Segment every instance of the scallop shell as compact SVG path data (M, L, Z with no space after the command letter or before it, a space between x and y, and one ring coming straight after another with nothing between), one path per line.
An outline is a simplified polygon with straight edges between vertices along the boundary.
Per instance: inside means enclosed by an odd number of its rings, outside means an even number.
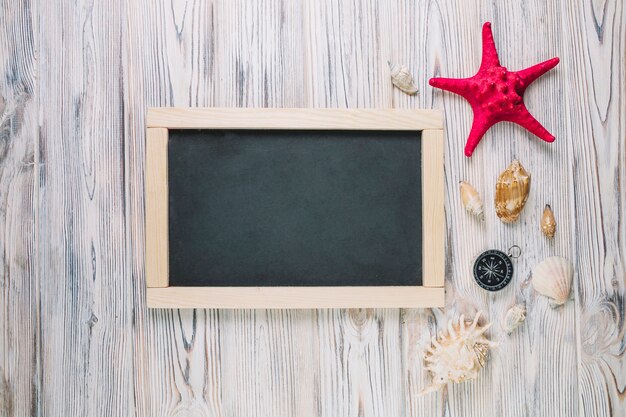
M481 326L477 323L482 313L478 312L471 323L466 321L462 314L458 321L449 320L447 328L447 334L442 332L431 340L432 345L427 348L425 356L425 367L431 375L432 383L421 391L420 395L439 390L451 382L457 383L477 378L479 372L485 365L490 348L498 345L486 338L485 333L492 324Z
M569 299L574 272L573 267L570 261L561 257L550 257L537 264L532 272L532 284L536 291L542 295L550 298L552 306L558 306L563 304Z
M556 230L556 222L550 205L546 204L542 216L540 225L542 231L544 235L550 239L554 237Z
M508 310L504 318L503 323L503 328L509 335L522 324L526 317L526 308L524 304L516 304Z
M512 223L518 219L528 197L530 186L530 176L518 160L514 160L505 171L501 173L496 183L495 200L496 213L501 220L506 223Z
M478 193L472 185L464 181L459 182L460 189L460 193L462 202L467 212L477 217L484 222L484 212L483 203Z
M418 90L414 83L413 78L409 71L407 67L403 65L392 64L388 62L391 72L391 80L393 84L408 95L412 95L417 94Z

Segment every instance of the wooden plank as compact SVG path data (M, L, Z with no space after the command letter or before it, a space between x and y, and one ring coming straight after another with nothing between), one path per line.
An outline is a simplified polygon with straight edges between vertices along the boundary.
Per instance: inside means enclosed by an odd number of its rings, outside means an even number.
M444 173L444 139L443 130L423 130L422 135L422 184L423 250L423 276L422 280L425 287L443 287L445 278L445 220L444 197L445 182Z
M535 264L550 255L572 257L571 242L576 239L569 207L573 199L568 176L574 161L569 158L568 149L576 139L564 132L566 125L574 122L569 119L563 92L569 88L563 76L568 70L568 62L562 62L555 70L541 78L527 89L524 100L531 113L557 136L556 142L548 145L516 125L501 123L488 130L471 159L463 156L463 149L474 115L465 100L453 94L436 90L425 97L436 107L443 107L446 115L446 190L447 254L448 262L446 283L447 295L453 295L444 314L437 317L438 328L461 314L472 316L477 309L483 311L485 320L495 322L488 335L500 343L500 347L493 351L485 368L476 380L453 386L433 398L411 399L419 416L437 401L444 402L443 409L451 415L477 415L493 414L510 416L579 414L577 395L576 347L573 342L576 337L575 304L569 303L559 310L551 310L546 299L535 293L528 279ZM431 12L428 19L429 76L464 77L473 75L480 66L482 22L491 21L501 64L510 69L518 70L560 54L563 43L561 3L532 1L528 3L512 2L493 4L481 1L476 7L460 8L450 2L442 3L439 12ZM514 159L519 159L532 176L531 192L519 222L509 225L504 224L496 217L493 203L496 177ZM522 247L522 256L514 261L515 273L510 285L496 294L479 289L472 278L472 265L476 256L486 249L495 248L506 251L513 243ZM485 222L480 222L465 212L460 200L458 184L462 179L472 183L481 194L485 207ZM524 303L528 311L524 325L509 337L503 330L502 318L514 303ZM552 241L544 238L537 226L545 203L551 203L561 227ZM423 373L413 395L429 381ZM520 49L519 44L534 46Z
M147 288L147 303L150 308L261 308L285 309L334 308L410 308L435 307L443 305L444 297L444 288L407 287L399 286L397 287L312 287L308 288L296 287L185 287Z
M443 127L442 116L441 112L434 110L360 109L268 109L260 108L248 109L226 108L150 108L147 113L146 120L147 127L160 127L174 129L214 128L231 129L312 129L321 130L325 129L360 130L410 130L437 129Z
M80 1L72 4L59 0L39 2L39 101L38 186L37 256L41 290L40 304L41 318L41 390L38 396L42 408L27 415L87 416L97 414L135 415L135 405L132 354L134 342L132 332L136 315L128 255L133 248L128 244L126 188L125 119L127 112L124 102L125 76L125 3L117 0L104 3Z
M39 414L41 409L39 396L41 387L40 380L41 374L39 356L41 352L38 302L39 298L36 247L37 164L38 160L37 151L39 131L38 33L39 29L37 2L33 1L3 2L0 16L0 102L0 416L22 416Z
M625 387L626 383L626 336L625 325L626 309L624 302L626 295L626 225L625 218L626 196L626 126L623 119L626 114L626 41L626 7L623 1L608 1L603 3L564 2L562 8L564 19L562 33L570 39L563 46L563 59L570 69L564 73L565 82L566 110L571 122L566 124L565 136L573 138L568 149L572 165L568 177L573 197L568 208L572 218L571 259L576 270L574 291L577 307L575 311L578 385L577 402L581 415L626 415Z
M146 250L145 254L146 260L145 270L147 287L167 287L169 281L168 220L168 173L167 169L168 159L168 129L162 128L148 128L146 134L146 171L145 182L146 194L145 198L146 206Z

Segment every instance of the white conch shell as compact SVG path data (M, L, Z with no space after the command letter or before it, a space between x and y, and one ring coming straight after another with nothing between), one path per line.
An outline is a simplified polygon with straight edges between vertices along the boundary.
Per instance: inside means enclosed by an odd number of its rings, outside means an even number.
M519 217L528 197L530 186L530 176L518 160L514 160L500 175L496 183L495 202L496 213L501 220L506 223L511 223L516 221Z
M573 267L570 261L561 257L550 257L537 264L532 272L532 283L535 290L541 294L550 298L553 306L558 306L563 304L569 299L574 272Z
M462 202L467 212L475 216L484 221L484 212L483 203L478 193L472 185L464 181L460 181L459 185L460 189L460 193Z
M550 205L546 204L543 212L540 224L541 229L544 235L550 239L554 237L556 230L556 223L555 218Z
M465 321L465 317L462 314L458 321L449 320L447 328L448 334L440 333L438 337L433 337L431 341L432 345L427 348L425 355L425 367L430 373L432 380L431 384L420 392L420 396L440 389L450 382L457 383L477 378L479 372L485 365L489 349L498 345L486 338L485 333L491 327L491 323L484 326L477 325L481 314L479 311L471 323Z
M507 334L511 334L514 330L522 324L526 317L526 308L524 304L516 304L508 310L504 318L503 323L503 328Z
M402 65L392 64L388 62L391 72L391 80L393 84L408 95L412 95L417 94L418 90L414 83L413 78L406 66Z

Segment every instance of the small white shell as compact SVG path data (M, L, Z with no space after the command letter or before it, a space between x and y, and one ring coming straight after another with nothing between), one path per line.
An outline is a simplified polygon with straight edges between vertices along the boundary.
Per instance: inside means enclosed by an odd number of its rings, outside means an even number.
M408 95L412 95L417 94L418 90L414 83L413 78L406 66L402 65L392 64L388 62L391 72L391 80L393 84Z
M518 327L522 324L526 317L526 308L524 304L516 304L508 310L504 318L503 323L503 328L509 335Z
M533 286L537 292L551 299L553 306L558 306L563 304L569 299L574 272L573 267L570 261L561 257L550 257L537 264L532 272L532 282Z
M467 212L477 217L484 222L484 212L483 203L478 193L472 185L464 181L460 181L459 185L460 189L460 193L462 202Z

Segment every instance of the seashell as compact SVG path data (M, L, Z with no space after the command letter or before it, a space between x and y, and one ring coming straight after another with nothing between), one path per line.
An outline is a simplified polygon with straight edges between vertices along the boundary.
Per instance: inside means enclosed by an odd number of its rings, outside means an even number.
M574 272L573 267L570 261L561 257L550 257L537 264L532 272L532 284L536 291L541 294L550 298L552 307L562 305L569 299Z
M447 328L447 334L441 332L438 337L432 337L431 346L427 348L425 355L425 367L431 375L432 383L419 393L421 395L438 390L451 382L458 383L477 378L479 372L485 365L488 354L490 348L497 346L495 342L488 340L484 333L491 327L491 323L484 326L477 325L481 314L479 311L472 322L467 322L462 314L458 321L449 320Z
M391 72L391 80L393 84L408 95L412 95L417 94L418 90L414 83L413 78L406 66L402 65L392 64L388 62Z
M530 186L530 176L518 160L514 160L499 176L496 184L495 199L495 203L496 213L501 220L506 223L512 223L518 219L528 197Z
M504 318L503 323L503 328L509 335L518 327L522 324L526 317L526 308L524 304L516 304L508 310Z
M464 181L459 182L460 189L460 193L462 202L467 212L477 217L484 222L484 214L483 203L478 193L472 185Z
M550 239L554 237L556 229L556 222L550 205L546 204L542 216L540 225L542 231L544 235Z

